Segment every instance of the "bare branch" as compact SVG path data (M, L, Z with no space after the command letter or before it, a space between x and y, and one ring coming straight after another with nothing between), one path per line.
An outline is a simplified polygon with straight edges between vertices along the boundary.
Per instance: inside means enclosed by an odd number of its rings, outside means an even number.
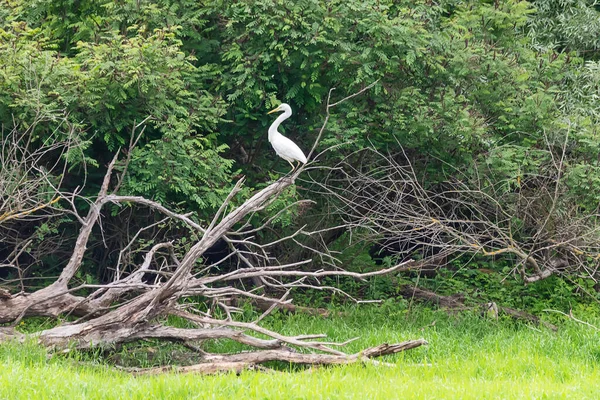
M143 120L138 124L134 124L131 131L129 147L128 146L127 155L124 164L123 170L119 176L117 183L111 194L114 194L118 192L127 174L128 167L130 163L132 154L138 142L142 136L145 131L146 127L146 122L153 117L149 115ZM136 138L136 131L140 126L144 126L139 133Z
M313 272L309 271L297 271L275 270L264 268L248 268L236 271L227 276L223 276L199 278L205 284L221 281L227 281L247 278L255 276L260 276L264 277L271 276L277 276L282 277L289 276L312 277L317 278L329 276L345 276L357 279L364 279L368 277L390 274L394 272L407 271L414 267L414 261L410 260L398 264L390 268L364 273L357 273L343 270L329 271L330 270Z
M314 191L338 202L333 212L352 228L353 234L361 240L380 243L384 247L393 247L400 258L411 257L417 250L423 258L434 257L442 251L457 254L476 254L488 257L503 257L512 262L525 283L531 283L568 270L597 271L600 259L600 228L597 223L598 215L591 213L584 216L574 203L567 201L569 191L561 180L562 172L551 167L563 168L566 149L564 142L555 162L545 167L546 174L521 177L537 190L529 191L525 188L515 191L503 182L482 187L479 181L460 181L455 179L438 183L433 189L425 189L419 181L405 152L395 155L385 155L373 149L360 150L334 168L324 182L310 181ZM367 160L364 165L351 162L357 158ZM396 160L403 157L403 164Z
M570 309L568 314L558 310L549 309L545 309L541 311L547 312L551 312L560 314L580 324L582 324L591 328L595 330L596 331L600 331L600 328L597 327L587 322L581 320L577 318L573 315L572 308L571 311Z

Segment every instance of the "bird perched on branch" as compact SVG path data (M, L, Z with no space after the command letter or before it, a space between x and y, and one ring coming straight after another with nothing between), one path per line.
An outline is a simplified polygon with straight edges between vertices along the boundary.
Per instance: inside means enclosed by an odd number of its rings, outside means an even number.
M307 163L307 159L302 151L293 141L279 133L277 129L281 123L292 115L291 107L287 104L284 103L267 113L269 114L283 111L283 114L279 115L277 119L270 125L268 132L268 138L277 155L289 162L292 167L292 172L296 169L296 165L292 163L296 161L303 164Z

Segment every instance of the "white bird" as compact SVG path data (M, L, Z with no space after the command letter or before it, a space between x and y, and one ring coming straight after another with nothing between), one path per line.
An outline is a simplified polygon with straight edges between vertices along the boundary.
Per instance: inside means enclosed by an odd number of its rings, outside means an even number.
M278 107L268 112L267 114L283 111L283 114L279 115L277 119L270 125L268 132L268 138L277 155L289 162L292 167L292 173L296 168L293 162L297 161L303 164L307 163L307 158L299 147L291 140L280 133L277 129L281 123L292 115L292 108L287 104L283 103Z

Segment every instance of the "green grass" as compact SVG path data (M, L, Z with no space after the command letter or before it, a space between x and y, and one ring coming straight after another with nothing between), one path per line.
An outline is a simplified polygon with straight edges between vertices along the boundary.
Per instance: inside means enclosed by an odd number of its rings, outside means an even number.
M324 332L334 339L344 340L357 335L362 338L348 346L348 352L384 342L395 342L423 336L431 345L386 358L396 367L379 367L364 365L312 369L286 368L274 373L245 372L238 376L231 374L204 377L200 376L168 374L157 376L136 377L114 370L97 355L75 355L68 357L48 357L45 350L33 345L7 344L0 346L0 399L68 399L158 399L163 398L234 399L387 399L404 398L443 399L561 398L600 399L600 333L588 327L565 320L557 333L506 320L494 321L468 314L449 316L442 312L419 309L407 315L405 310L392 303L380 308L371 306L349 311L347 316L327 319L300 315L288 317L277 314L264 324L289 334ZM211 350L230 351L241 348L226 341L210 345ZM598 325L598 319L589 321Z

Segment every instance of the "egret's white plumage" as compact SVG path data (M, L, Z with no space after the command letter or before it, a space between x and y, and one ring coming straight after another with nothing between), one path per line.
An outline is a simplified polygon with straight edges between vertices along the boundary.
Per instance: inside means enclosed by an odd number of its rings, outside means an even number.
M302 151L293 141L279 133L277 129L281 123L292 115L291 107L287 104L283 103L278 107L268 113L268 114L283 111L283 114L279 115L277 119L272 123L268 131L268 138L277 155L289 162L292 167L292 171L296 168L293 162L298 161L304 164L307 162L307 158Z

